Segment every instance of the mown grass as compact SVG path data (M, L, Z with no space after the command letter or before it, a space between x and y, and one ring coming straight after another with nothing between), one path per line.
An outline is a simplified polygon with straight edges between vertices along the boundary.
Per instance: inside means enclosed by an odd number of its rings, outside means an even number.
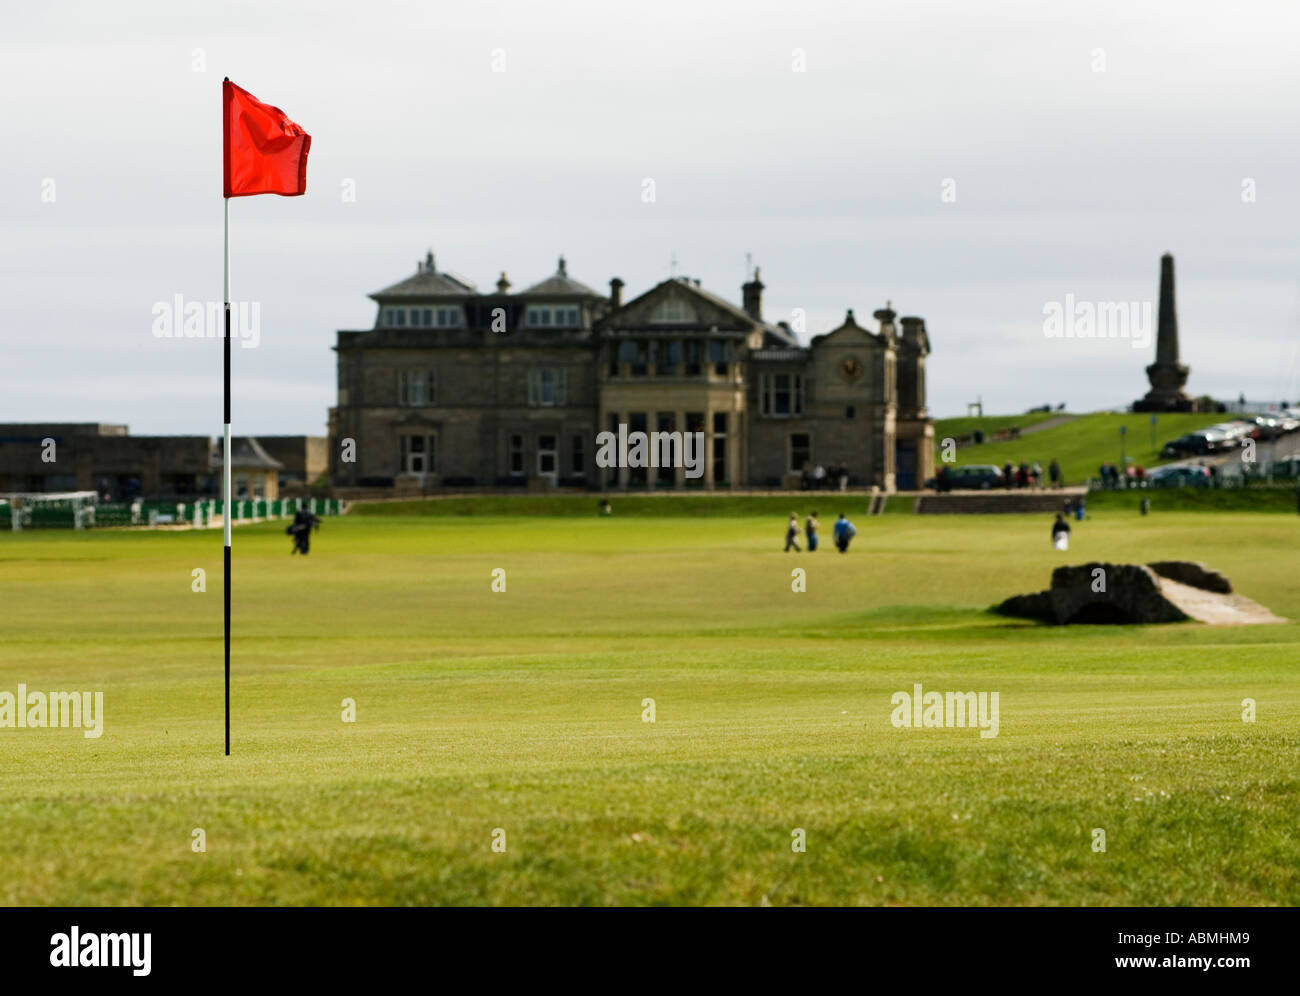
M94 741L73 730L0 730L0 902L12 904L1263 904L1299 902L1300 662L1297 625L1044 628L985 612L1008 594L1042 588L1058 560L1042 517L861 517L851 553L780 554L784 516L636 517L614 517L362 516L326 521L307 559L292 557L279 525L243 527L235 533L234 751L222 757L221 552L219 533L27 533L0 539L0 689L103 689L106 732ZM1283 617L1300 619L1296 522L1280 515L1136 515L1102 509L1076 528L1068 561L1200 558ZM1000 735L988 740L970 729L899 730L890 725L891 695L920 681L927 690L999 691ZM791 592L792 568L806 569L807 592ZM191 591L193 569L207 570L207 592ZM341 722L343 699L356 700L357 722ZM191 831L206 831L207 853L191 851ZM807 853L791 851L794 830L806 831ZM1257 720L1242 722L1243 699L1256 700ZM1106 852L1092 850L1094 828L1106 830ZM506 592L491 591L496 568L506 571ZM656 723L642 722L646 698L655 699ZM492 850L494 829L505 830L505 853Z

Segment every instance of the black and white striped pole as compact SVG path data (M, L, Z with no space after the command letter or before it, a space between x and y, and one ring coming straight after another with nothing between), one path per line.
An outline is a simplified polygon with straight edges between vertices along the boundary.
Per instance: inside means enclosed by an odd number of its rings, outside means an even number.
M224 201L224 412L223 469L224 585L224 685L225 707L225 756L230 755L230 656L231 634L231 529L232 507L231 400L231 318L229 208L230 198L226 197Z

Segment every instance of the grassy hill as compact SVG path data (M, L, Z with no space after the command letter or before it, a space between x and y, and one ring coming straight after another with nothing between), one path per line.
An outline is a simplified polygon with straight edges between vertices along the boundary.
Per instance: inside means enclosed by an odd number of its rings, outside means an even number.
M1136 462L1149 468L1168 461L1160 457L1159 450L1169 441L1179 436L1225 420L1229 416L1209 414L1160 414L1152 446L1151 415L1097 413L1075 416L1071 421L1028 434L1017 440L958 446L957 464L987 463L1001 466L1009 461L1017 465L1022 459L1031 464L1037 459L1045 469L1054 457L1060 462L1066 483L1083 484L1089 476L1095 476L1102 462L1121 464L1121 425L1127 428L1123 451ZM1036 413L1032 415L942 419L935 422L936 455L938 459L942 438L958 438L982 427L989 438L995 431L1013 426L1026 429L1059 414Z

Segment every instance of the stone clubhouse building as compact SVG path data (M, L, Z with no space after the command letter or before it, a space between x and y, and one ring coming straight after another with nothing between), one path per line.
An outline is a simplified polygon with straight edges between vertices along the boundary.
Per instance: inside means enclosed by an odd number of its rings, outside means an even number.
M337 333L338 404L330 412L330 473L335 487L381 487L401 492L482 487L581 487L594 490L672 488L791 488L818 468L846 475L850 487L919 489L933 464L933 429L925 401L925 362L930 348L923 318L897 316L888 306L875 312L876 331L857 324L851 309L841 325L801 346L788 323L764 320L759 271L744 286L739 307L685 277L670 278L627 302L617 276L603 295L570 276L562 257L554 274L518 292L503 273L493 290L481 291L462 277L437 269L431 251L412 276L371 295L377 306L374 328ZM597 466L597 437L623 424L627 432L702 433L706 450L702 475L689 480L683 467Z

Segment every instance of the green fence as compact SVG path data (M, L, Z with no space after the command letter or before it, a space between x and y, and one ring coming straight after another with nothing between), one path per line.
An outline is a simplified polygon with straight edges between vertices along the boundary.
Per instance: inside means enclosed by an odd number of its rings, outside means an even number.
M223 513L225 503L217 499L186 502L161 502L101 503L85 499L44 498L39 495L24 495L0 500L0 530L21 531L27 529L117 527L131 526L152 527L174 525L207 528ZM346 504L342 499L314 499L238 500L232 502L232 523L291 517L301 508L307 507L317 516L338 516L346 510Z

